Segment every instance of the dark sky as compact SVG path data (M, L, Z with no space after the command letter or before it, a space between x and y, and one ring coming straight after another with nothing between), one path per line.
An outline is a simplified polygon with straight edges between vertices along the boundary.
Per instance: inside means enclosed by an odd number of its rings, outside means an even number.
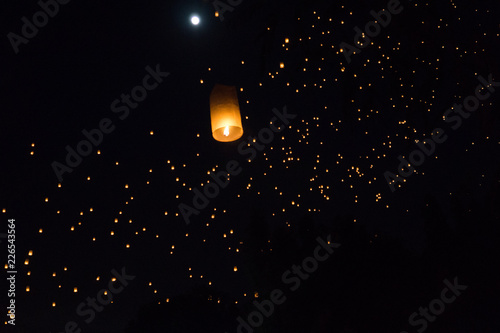
M252 252L279 250L278 235L286 233L299 245L302 233L338 230L340 221L366 235L365 245L380 239L395 243L412 258L427 258L432 243L442 250L446 246L435 239L434 219L451 232L468 234L488 252L497 246L500 198L498 88L491 87L490 95L454 129L443 117L446 111L475 93L479 76L500 81L498 8L491 2L441 2L401 1L403 9L348 62L340 50L342 42L355 46L355 26L363 30L373 18L369 13L387 8L387 1L244 1L217 18L211 1L126 1L122 2L72 1L63 5L33 37L13 48L8 33L22 35L23 16L33 23L33 15L41 9L36 1L3 1L1 6L1 101L0 233L7 233L9 219L16 219L16 328L1 324L14 332L63 332L67 321L76 321L84 332L121 332L148 306L194 293L197 288L213 288L226 303L247 304L250 296L259 291ZM237 87L244 132L238 142L217 143L211 136L209 95L215 83ZM218 172L235 159L243 170L187 225L179 212L179 204L193 205L193 188L201 189L211 179L207 171ZM78 305L107 286L113 270L123 269L137 277L88 325L74 312ZM386 181L385 172L398 173L399 156L407 156L438 127L448 139L435 145L435 151L393 192ZM106 117L114 127L61 182L52 168L55 161L65 164L67 145L75 150L79 142ZM237 150L240 144L251 141L283 109L296 116L251 162ZM111 104L143 83L148 67L170 73L122 120ZM273 266L277 277L289 267L284 263ZM189 18L196 12L202 22L194 27ZM6 239L2 239L2 262L7 260ZM440 282L423 284L440 291ZM476 214L465 226L463 215ZM412 310L396 319L404 323ZM6 284L2 294L2 308L6 303ZM431 299L417 300L414 309ZM306 257L314 247L303 248ZM450 270L449 280L458 274Z

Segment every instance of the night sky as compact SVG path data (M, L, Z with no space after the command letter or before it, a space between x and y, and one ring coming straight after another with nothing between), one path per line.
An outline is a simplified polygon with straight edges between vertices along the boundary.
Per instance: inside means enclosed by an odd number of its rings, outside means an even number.
M4 314L1 332L94 332L98 333L173 332L500 332L499 309L500 140L498 106L500 99L500 10L496 1L389 1L251 0L89 1L7 1L1 3L1 83L0 249L5 272L0 293ZM222 143L211 137L210 94L216 83L236 87L244 133L236 142ZM241 168L203 209L185 219L179 205L194 206L195 189L202 191L232 160ZM317 247L329 243L337 248L322 246L329 259L318 263L295 291L284 277L287 271L313 257ZM254 327L247 322L257 303L271 299L274 289L283 290L286 300ZM8 244L15 244L15 326L8 323L8 253ZM79 156L68 165L68 149L77 151L87 133L96 133L87 156ZM113 301L92 312L87 302L105 289ZM466 287L448 303L442 301L444 288L455 280ZM259 142L274 116L280 129L268 143ZM440 303L446 306L430 319L420 314L411 322L412 314ZM15 224L15 242L9 242L6 234ZM149 87L137 101L137 86ZM120 271L131 278L113 281ZM193 14L201 18L198 25L191 24ZM373 16L385 9L376 24ZM38 14L44 5L50 15Z

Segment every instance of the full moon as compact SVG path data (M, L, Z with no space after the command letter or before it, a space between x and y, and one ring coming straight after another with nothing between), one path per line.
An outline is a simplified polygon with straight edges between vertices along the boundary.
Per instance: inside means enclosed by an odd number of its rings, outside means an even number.
M191 23L194 25L198 25L200 22L200 18L197 16L192 16L191 19Z

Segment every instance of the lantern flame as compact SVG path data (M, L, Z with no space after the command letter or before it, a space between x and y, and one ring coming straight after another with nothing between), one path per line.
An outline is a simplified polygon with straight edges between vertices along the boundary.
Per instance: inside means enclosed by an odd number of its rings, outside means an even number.
M225 137L229 136L229 126L226 126L223 133Z

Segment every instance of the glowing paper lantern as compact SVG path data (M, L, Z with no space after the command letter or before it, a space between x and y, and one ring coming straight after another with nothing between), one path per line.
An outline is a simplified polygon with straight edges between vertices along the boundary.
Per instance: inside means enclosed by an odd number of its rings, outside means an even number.
M243 135L243 131L236 87L216 84L211 93L210 98L211 122L212 133L215 140L222 142L229 142L237 140Z

